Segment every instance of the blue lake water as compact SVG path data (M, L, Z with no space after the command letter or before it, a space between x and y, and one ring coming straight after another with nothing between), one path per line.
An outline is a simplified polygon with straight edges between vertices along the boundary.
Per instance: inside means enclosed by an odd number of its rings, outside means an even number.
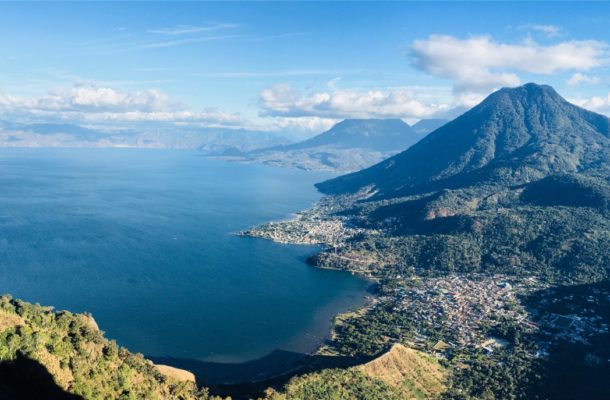
M166 356L219 361L241 361L259 357L277 349L305 352L311 351L329 331L332 315L362 302L368 283L346 273L312 268L304 263L306 256L316 251L315 247L282 245L263 240L237 237L231 233L255 224L289 217L292 213L309 206L320 197L312 185L330 175L256 165L233 164L204 158L191 151L112 149L2 149L0 153L0 291L25 300L76 312L89 311L109 337L132 350L152 356Z

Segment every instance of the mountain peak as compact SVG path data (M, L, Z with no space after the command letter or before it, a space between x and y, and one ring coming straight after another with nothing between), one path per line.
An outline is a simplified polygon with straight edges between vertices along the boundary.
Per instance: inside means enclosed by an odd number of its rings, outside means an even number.
M532 100L536 99L557 100L565 101L556 91L554 88L548 85L542 85L534 83L527 83L521 86L509 88L503 88L491 94L490 97L495 96L501 96L506 95L514 99L525 100L527 99Z
M392 151L397 152L405 149L417 141L421 136L417 135L407 123L400 119L346 119L332 126L329 130L307 140L283 148L291 150L324 146L332 146L342 148L364 148L381 151Z
M525 183L555 173L567 173L588 171L592 173L610 171L610 120L606 117L580 108L566 101L551 86L530 83L516 88L504 88L493 93L471 110L433 132L409 149L369 169L321 183L317 188L326 193L355 192L365 187L375 187L380 196L389 197L428 190L458 187L482 183L507 185Z
M531 94L553 94L559 96L559 95L552 86L544 84L539 84L532 82L530 82L520 86L513 88L506 88L503 90L514 91L525 91Z

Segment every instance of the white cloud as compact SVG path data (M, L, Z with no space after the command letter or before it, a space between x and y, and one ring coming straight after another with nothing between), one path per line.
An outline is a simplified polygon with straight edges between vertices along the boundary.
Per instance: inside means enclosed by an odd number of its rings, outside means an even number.
M123 126L127 124L146 123L170 123L196 126L242 128L258 130L299 132L303 133L320 132L328 129L339 120L320 116L302 116L298 117L280 116L263 118L247 119L239 113L233 113L213 108L194 110L174 100L164 93L155 89L136 91L119 90L115 88L90 85L74 85L76 86L55 88L42 95L36 96L16 96L0 91L0 119L4 119L23 122L64 122L78 124L108 126Z
M450 105L440 103L409 87L391 88L383 90L344 90L331 87L328 91L322 91L307 93L300 93L287 84L278 84L262 91L259 100L260 116L290 117L294 118L303 117L317 117L333 119L350 118L420 118L432 116L436 113L449 109Z
M128 92L116 90L108 87L84 86L76 86L69 88L54 89L45 96L38 98L36 103L38 108L56 111L76 111L99 112L119 112L138 111L151 112L165 110L172 107L168 96L158 90L151 89L143 91Z
M168 122L213 127L241 127L244 122L240 115L224 112L219 110L211 109L198 112L188 110L147 112L139 111L132 111L121 113L116 113L108 112L94 115L85 113L78 113L68 115L70 119L75 119L79 121L96 122Z
M570 99L571 102L579 106L596 112L601 113L608 115L610 114L610 93L606 96L596 96L589 98L584 98Z
M290 132L297 132L301 133L306 132L314 132L319 133L327 130L340 121L340 119L313 117L276 117L272 118L267 118L248 123L247 126L250 129L258 130Z
M53 89L44 95L36 97L25 97L13 96L0 92L0 113L6 116L30 119L59 120L77 123L85 121L90 122L126 122L149 121L184 122L214 126L240 126L244 121L239 114L229 113L214 109L208 109L201 111L193 111L177 102L171 100L169 96L158 90L153 89L129 92L117 90L109 87L83 86L77 86Z
M584 83L585 84L599 84L600 82L600 77L590 76L579 72L574 74L565 82L569 85L572 86L576 86Z
M522 72L547 75L567 71L586 71L607 64L609 46L604 42L591 40L583 41L565 41L549 45L542 45L530 40L517 44L496 43L490 36L479 36L463 39L447 35L432 35L428 38L414 41L411 48L412 62L415 67L437 77L451 79L456 92L487 92L502 86L517 86L522 82L517 73Z

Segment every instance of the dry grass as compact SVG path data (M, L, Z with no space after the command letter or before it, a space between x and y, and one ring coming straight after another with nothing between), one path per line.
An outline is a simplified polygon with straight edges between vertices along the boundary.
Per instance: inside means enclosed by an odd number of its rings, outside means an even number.
M0 332L6 329L15 328L13 327L24 325L24 321L20 316L0 310Z
M155 369L164 375L174 379L180 382L191 382L195 383L195 378L194 374L189 371L168 366L164 365L155 365Z
M401 389L406 399L431 399L438 398L441 393L445 391L446 372L433 357L421 352L396 343L387 353L367 363L355 368L366 375L380 380L391 386Z

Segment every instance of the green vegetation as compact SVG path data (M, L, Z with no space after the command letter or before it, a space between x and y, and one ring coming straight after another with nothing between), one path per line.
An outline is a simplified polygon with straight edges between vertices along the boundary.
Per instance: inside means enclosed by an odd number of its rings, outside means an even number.
M404 400L399 389L393 388L379 380L367 376L361 372L353 370L329 369L316 373L308 374L294 378L287 384L281 393L269 390L264 400L377 400L381 399L388 400Z
M313 256L309 261L318 266L342 266L346 269L364 268L349 261L367 258L376 261L366 266L367 272L381 278L397 273L406 274L414 268L423 274L457 272L486 272L539 275L551 282L569 282L582 283L606 279L610 271L610 253L606 251L610 246L610 220L597 210L584 207L540 207L525 205L462 212L462 214L409 223L408 229L416 234L402 234L407 229L400 218L393 220L392 225L384 228L385 221L369 221L369 225L393 234L387 235L374 235L358 240L338 250L331 249Z
M496 350L491 354L481 349L471 350L455 363L454 373L449 384L450 390L443 394L443 400L490 399L532 399L537 397L533 396L541 381L541 360L532 356L536 351L536 346L533 335L512 321L503 321L490 332L507 341L507 345Z
M15 300L8 296L1 296L0 301L0 362L7 362L21 356L37 361L45 367L53 377L57 385L67 392L81 396L86 399L163 399L202 400L210 398L205 390L198 390L193 382L179 382L158 372L152 363L139 354L134 354L105 338L91 317L83 314L73 314L65 311L55 312L50 308Z
M356 315L343 321L335 327L335 332L336 338L332 346L341 354L356 356L381 354L388 346L388 343L397 342L397 343L404 342L409 333L413 332L411 316L401 313L395 312L393 304L389 302L375 307L363 316Z
M395 343L390 350L373 360L363 365L353 368L372 378L378 379L400 391L403 399L426 399L437 398L446 391L447 372L434 357L420 351Z
M563 174L561 175L553 175L527 185L521 195L521 199L526 202L544 206L558 206L591 207L606 212L610 210L610 184L601 178L591 177L579 174Z

